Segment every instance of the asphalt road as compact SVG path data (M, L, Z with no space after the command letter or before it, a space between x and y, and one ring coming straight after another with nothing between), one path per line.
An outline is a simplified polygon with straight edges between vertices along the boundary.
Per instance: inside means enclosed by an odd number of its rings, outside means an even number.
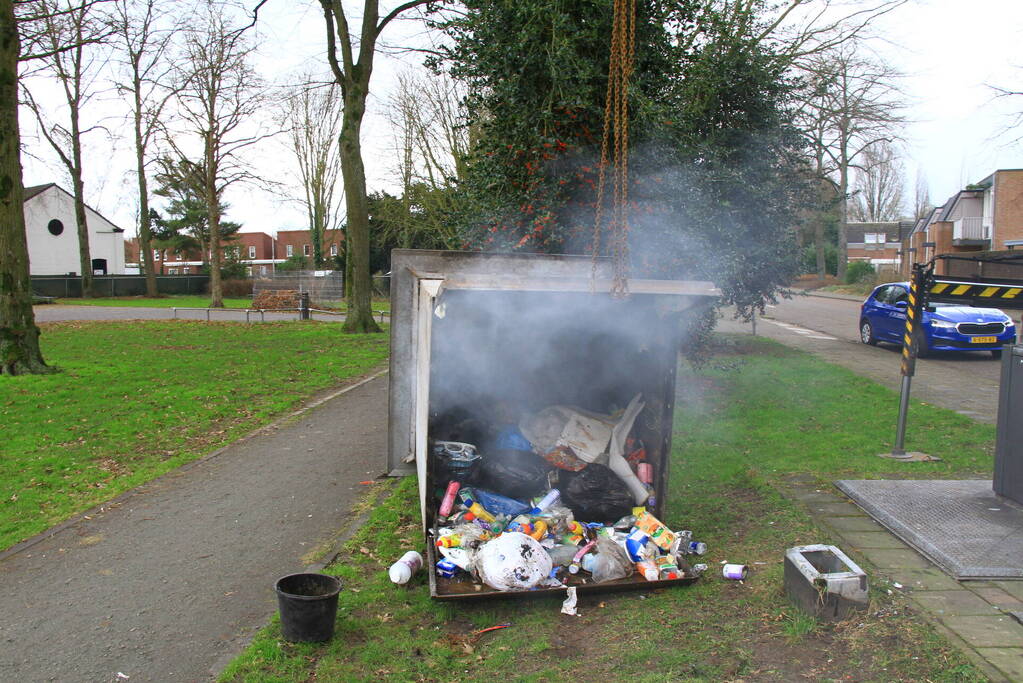
M313 409L232 444L218 454L172 472L34 540L33 544L0 554L0 681L77 683L205 681L220 670L277 608L272 586L278 577L305 569L315 548L333 544L366 487L359 482L377 477L385 470L387 398L386 374L329 399Z
M813 353L828 361L845 367L898 391L901 383L900 366L900 348L892 345L867 346L859 342L858 327L860 301L818 296L797 295L768 308L764 318L758 318L756 326L758 334ZM916 373L912 383L912 395L914 399L945 407L982 422L992 423L996 422L1001 363L985 352L945 353L918 360ZM752 332L752 325L725 318L718 327L724 331ZM894 423L889 415L878 421L880 428L890 429Z

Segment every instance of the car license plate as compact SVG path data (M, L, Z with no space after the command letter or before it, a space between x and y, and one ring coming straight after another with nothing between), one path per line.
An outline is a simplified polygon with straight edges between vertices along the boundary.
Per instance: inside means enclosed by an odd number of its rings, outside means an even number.
M978 336L971 338L971 343L978 344L992 344L997 343L997 337L991 336Z

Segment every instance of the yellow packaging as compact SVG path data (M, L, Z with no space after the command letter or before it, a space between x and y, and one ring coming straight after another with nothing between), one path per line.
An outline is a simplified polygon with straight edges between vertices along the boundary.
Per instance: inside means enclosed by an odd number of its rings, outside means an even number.
M669 550L676 539L676 535L666 526L650 513L645 511L636 517L636 527L648 535L655 544L663 550Z

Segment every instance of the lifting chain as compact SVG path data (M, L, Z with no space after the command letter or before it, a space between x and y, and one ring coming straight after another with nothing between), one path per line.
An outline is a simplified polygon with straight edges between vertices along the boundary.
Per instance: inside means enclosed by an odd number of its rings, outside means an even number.
M592 268L594 282L596 277L597 260L600 253L606 178L606 171L610 165L612 169L612 199L608 223L609 251L612 258L613 277L610 294L618 299L628 295L629 254L628 241L628 86L634 63L635 43L635 0L614 0L613 21L609 69L598 180L592 254L593 259ZM613 145L613 162L609 158Z

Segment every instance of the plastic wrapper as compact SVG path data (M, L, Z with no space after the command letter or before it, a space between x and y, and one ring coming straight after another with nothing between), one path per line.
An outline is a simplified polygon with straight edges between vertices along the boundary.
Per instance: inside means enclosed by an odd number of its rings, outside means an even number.
M612 523L631 513L634 503L634 498L627 485L607 467L597 464L591 464L578 473L562 472L560 476L563 503L572 510L576 519L599 522Z
M622 547L610 538L600 537L597 540L596 551L591 570L593 580L598 583L624 578L632 574L634 566L632 562Z
M526 499L541 495L549 489L547 474L551 469L546 461L531 451L508 449L497 449L485 454L477 472L478 485L489 490L511 498Z
M573 545L557 545L547 550L554 566L561 566L566 567L571 564L574 556L579 549Z
M474 561L474 567L482 581L492 588L502 591L515 591L528 590L549 579L553 564L546 550L535 540L521 533L511 532L504 534L482 545L476 555Z
M496 515L507 515L512 517L529 512L531 508L531 505L523 501L512 498L481 488L474 488L469 494L472 499L477 501L488 511Z

